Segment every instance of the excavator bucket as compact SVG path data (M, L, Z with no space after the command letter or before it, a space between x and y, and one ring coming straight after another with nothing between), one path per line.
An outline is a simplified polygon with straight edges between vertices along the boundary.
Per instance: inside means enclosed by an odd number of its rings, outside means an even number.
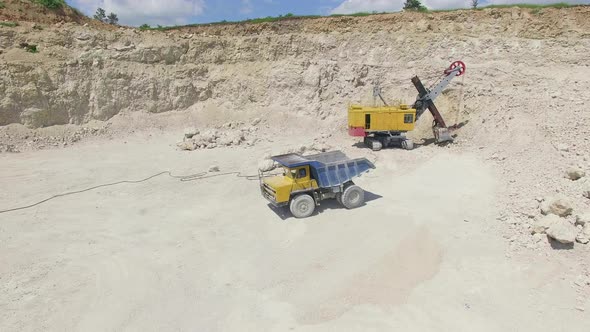
M433 127L433 132L435 139L437 143L450 142L454 141L453 140L453 139L448 128L437 127Z

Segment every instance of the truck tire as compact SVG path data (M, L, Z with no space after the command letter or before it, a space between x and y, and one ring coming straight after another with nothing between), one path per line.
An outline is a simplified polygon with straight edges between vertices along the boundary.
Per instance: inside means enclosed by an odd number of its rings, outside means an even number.
M342 204L342 193L340 192L338 193L336 193L336 200L341 206Z
M348 186L344 191L341 199L342 205L348 209L352 209L361 206L364 202L364 190L356 185Z
M304 218L308 217L312 215L315 209L315 201L310 195L306 194L302 194L295 197L291 200L290 206L290 210L294 217L299 218Z

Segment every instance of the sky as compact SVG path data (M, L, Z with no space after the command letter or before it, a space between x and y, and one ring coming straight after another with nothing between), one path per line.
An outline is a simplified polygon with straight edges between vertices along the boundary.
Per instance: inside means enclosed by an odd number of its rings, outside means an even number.
M142 24L157 25L181 25L193 23L203 23L223 21L236 21L254 18L283 15L289 13L297 15L317 15L346 14L360 12L385 11L389 12L400 11L405 0L66 0L69 4L90 16L100 7L106 10L107 14L113 12L119 16L119 24L137 26ZM422 0L422 4L431 9L468 8L471 0ZM543 4L561 2L564 0L479 0L481 6L492 4L530 3ZM590 0L565 0L569 3L577 3L590 4Z

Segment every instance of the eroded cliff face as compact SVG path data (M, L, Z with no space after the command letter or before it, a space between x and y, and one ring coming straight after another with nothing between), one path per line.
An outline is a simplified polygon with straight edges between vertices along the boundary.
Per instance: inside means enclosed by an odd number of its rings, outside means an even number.
M349 102L371 101L372 84L379 83L387 96L411 103L417 94L408 79L416 73L430 84L452 60L461 59L467 63L469 72L466 96L480 95L479 104L494 100L495 72L514 72L519 66L542 67L548 63L583 65L590 34L590 8L580 7L560 10L548 9L535 12L518 9L467 11L427 14L394 14L357 18L347 17L289 21L274 23L209 26L164 32L123 28L113 31L74 23L40 24L23 22L17 27L0 27L0 126L18 122L34 128L63 124L82 124L93 119L106 120L121 112L143 112L156 113L213 107L236 113L281 110L308 117L326 118L334 115L345 116L344 109ZM38 53L29 53L22 47L24 43L37 45ZM440 102L456 102L452 88Z

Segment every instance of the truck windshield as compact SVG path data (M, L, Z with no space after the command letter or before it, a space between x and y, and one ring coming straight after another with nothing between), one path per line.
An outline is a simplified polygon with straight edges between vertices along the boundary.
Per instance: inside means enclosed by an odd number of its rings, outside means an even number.
M292 170L286 167L283 167L283 175L290 178L295 178L295 170Z

